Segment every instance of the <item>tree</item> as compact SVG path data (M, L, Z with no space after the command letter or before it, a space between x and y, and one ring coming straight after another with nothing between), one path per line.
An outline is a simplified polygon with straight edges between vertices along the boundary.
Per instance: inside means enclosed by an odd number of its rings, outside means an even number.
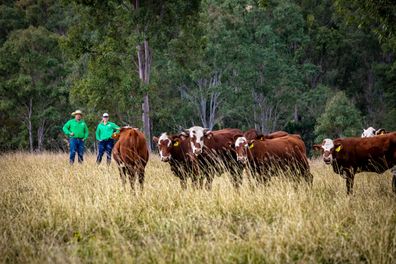
M2 85L0 86L1 102L2 110L7 110L10 116L19 119L24 125L28 133L29 148L32 153L35 150L41 151L43 149L45 136L50 126L57 122L60 116L59 113L67 102L68 93L62 84L67 73L58 43L58 36L41 27L36 28L31 25L28 29L13 31L0 50L0 76Z
M316 141L319 142L326 138L332 138L358 136L362 128L361 123L361 118L360 113L353 104L349 101L344 92L337 92L326 104L325 112L317 119L317 122L315 127Z

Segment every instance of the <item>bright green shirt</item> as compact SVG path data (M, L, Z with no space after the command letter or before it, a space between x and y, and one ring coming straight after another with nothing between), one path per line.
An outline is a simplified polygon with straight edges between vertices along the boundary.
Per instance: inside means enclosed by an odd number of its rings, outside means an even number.
M102 122L98 125L96 132L96 138L98 141L110 139L111 138L113 133L120 128L120 127L116 125L117 124L111 122L107 122L106 125Z
M70 119L63 127L63 131L68 137L73 138L77 138L84 139L84 140L88 138L88 128L84 120L77 121L76 119ZM69 135L72 133L74 133L73 137Z

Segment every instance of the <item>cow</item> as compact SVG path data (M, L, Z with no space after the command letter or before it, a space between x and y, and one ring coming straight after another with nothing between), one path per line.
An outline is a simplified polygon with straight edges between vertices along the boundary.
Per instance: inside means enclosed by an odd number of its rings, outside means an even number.
M393 174L392 187L394 192L396 192L396 132L390 133L373 137L363 138L356 137L331 139L326 139L320 144L313 145L314 150L321 150L323 154L323 161L328 165L332 165L334 172L340 175L346 179L347 194L353 194L354 177L356 173L363 172L371 172L382 173L391 168Z
M366 129L363 129L363 132L361 136L362 138L367 137L373 137L373 136L386 134L388 133L385 129L381 128L377 130L372 127L370 127Z
M259 183L265 183L274 175L284 175L285 173L289 173L293 179L298 181L302 178L311 185L313 180L306 154L306 149L304 143L299 135L282 135L284 136L270 138L248 139L245 137L236 138L235 147L237 154L237 160L247 168L254 179Z
M244 136L247 140L260 139L269 139L286 136L289 135L287 132L283 131L277 131L270 134L263 134L257 131L257 130L253 128L251 129L250 129L243 134L243 138ZM235 139L236 141L236 138Z
M198 126L194 126L182 132L182 135L188 137L190 142L191 150L194 156L194 162L198 163L198 167L201 173L206 179L206 189L210 190L213 181L214 175L219 175L227 170L231 175L232 185L237 189L241 186L242 180L243 166L236 161L236 152L232 147L234 136L242 136L242 131L238 129L228 128L214 131L210 131L209 129Z
M126 178L128 174L128 176L131 187L134 192L135 189L136 174L142 191L143 190L145 171L145 167L148 161L149 157L149 153L144 135L144 134L138 130L139 129L127 126L121 128L118 136L118 140L114 146L113 155L114 159L118 166L120 174L121 179L124 187L126 183Z
M193 161L191 148L189 139L183 136L179 135L169 135L166 133L162 133L160 137L153 137L153 141L157 146L159 151L161 162L168 162L174 175L179 178L182 189L187 189L187 178L191 176L192 182L194 187L197 187L198 181L199 179L200 187L202 187L202 179L198 177L198 172L197 165Z

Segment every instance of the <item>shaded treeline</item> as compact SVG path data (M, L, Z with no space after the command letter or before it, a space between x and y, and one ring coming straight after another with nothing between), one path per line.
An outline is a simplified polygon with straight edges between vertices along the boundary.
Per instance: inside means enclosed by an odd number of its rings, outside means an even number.
M372 126L396 130L395 4L385 0L380 7L370 0L362 1L265 0L259 1L214 0L130 1L64 1L43 0L39 1L3 1L0 7L0 90L0 150L27 149L33 151L65 148L61 128L76 108L83 110L90 129L90 146L94 141L94 132L102 112L109 112L112 120L121 125L130 124L157 135L164 131L174 132L194 124L215 129L230 127L245 129L254 127L264 132L280 130L301 134L308 146L324 137L334 137L359 135L363 127Z

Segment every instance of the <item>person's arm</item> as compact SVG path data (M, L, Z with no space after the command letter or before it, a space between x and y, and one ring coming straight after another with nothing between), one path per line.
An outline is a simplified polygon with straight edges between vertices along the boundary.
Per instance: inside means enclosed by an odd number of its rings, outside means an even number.
M63 127L63 131L65 135L70 136L71 133L70 128L70 119Z
M115 130L120 130L120 127L114 123L113 124L113 129ZM118 132L119 131L117 131L117 132Z
M96 131L96 140L100 141L100 125L98 125Z
M85 122L85 126L84 131L85 129L84 134L84 140L86 140L87 139L89 134L87 125L86 124Z

